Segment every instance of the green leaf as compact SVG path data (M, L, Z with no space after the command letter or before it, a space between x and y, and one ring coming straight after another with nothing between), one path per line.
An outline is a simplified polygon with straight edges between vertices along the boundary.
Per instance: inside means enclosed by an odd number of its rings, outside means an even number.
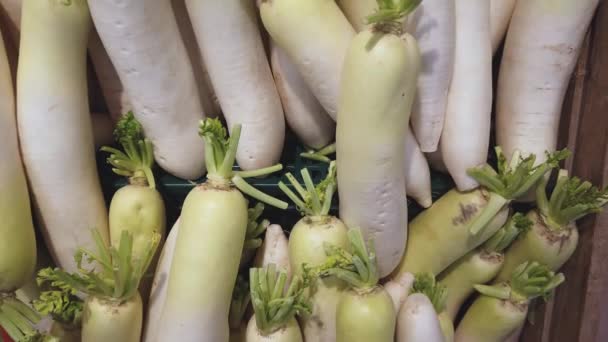
M432 274L428 273L420 273L416 274L414 282L412 288L411 293L419 293L423 294L429 298L435 309L438 315L443 312L445 308L448 293L446 287L437 283L435 278Z

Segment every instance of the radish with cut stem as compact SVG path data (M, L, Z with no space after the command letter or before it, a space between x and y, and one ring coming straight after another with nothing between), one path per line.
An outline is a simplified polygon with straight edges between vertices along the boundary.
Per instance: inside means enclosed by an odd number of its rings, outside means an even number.
M470 191L478 186L477 181L468 175L467 170L482 164L486 162L490 139L490 133L492 102L492 60L490 26L490 2L486 0L455 0L456 26L456 36L453 77L450 85L444 126L441 138L441 147L443 160L460 191ZM509 150L508 155L514 152Z
M494 54L504 38L516 4L516 0L490 0L490 22L491 34L492 50Z
M128 95L137 119L141 122L147 137L152 141L156 160L160 167L179 178L192 179L200 177L204 171L204 147L193 128L204 115L192 69L187 53L180 35L170 0L149 1L145 0L118 2L111 0L88 0L95 26L110 58Z
M444 285L438 283L433 275L426 273L421 273L416 275L411 292L412 294L421 293L425 295L431 302L437 316L442 334L444 342L450 342L454 340L454 326L452 320L446 310L446 303L449 291Z
M275 83L283 105L286 122L299 139L307 146L316 149L322 148L333 141L335 134L335 124L331 117L327 114L319 102L310 90L294 64L283 50L273 42L271 40L270 51L271 64L274 76Z
M410 113L416 90L416 85L420 64L420 53L415 39L407 33L402 34L400 20L416 8L419 0L402 0L397 3L379 0L380 10L369 17L372 27L361 32L353 39L345 59L342 74L336 140L338 176L340 204L340 216L348 226L359 227L382 248L377 251L380 277L384 277L394 270L403 256L407 238L407 204L405 184L405 139Z
M315 187L307 169L300 170L305 184L304 188L289 172L286 176L296 193L286 186L283 182L279 182L279 187L295 204L304 217L292 228L288 244L289 250L289 260L293 275L306 276L308 268L313 268L323 264L328 259L323 244L328 243L348 249L347 227L337 218L328 214L336 187L336 173L335 162L330 162L326 178ZM323 279L312 279L310 288L312 305L312 313L300 318L305 341L335 342L336 330L335 321L337 304L345 285L338 279L332 277Z
M350 43L355 35L355 31L335 2L326 0L258 0L262 21L266 29L276 44L284 50L287 55L297 68L312 92L331 117L336 121L340 88L340 81L342 66Z
M271 166L280 160L285 134L285 122L280 98L275 85L258 26L257 13L254 2L233 0L228 1L186 0L186 5L202 57L208 69L209 75L229 128L235 123L242 124L241 142L237 154L237 162L242 169L248 170Z
M417 342L421 341L432 342L445 342L444 337L436 311L430 299L425 295L421 293L415 293L408 296L398 313L396 329L396 337L395 341L400 342Z
M474 285L479 284L486 284L496 277L503 265L504 259L504 252L515 239L523 232L530 228L533 222L520 213L515 213L507 222L503 227L499 230L487 241L477 249L470 252L439 275L439 283L447 288L446 312L450 319L454 321L462 305L474 292Z
M534 167L535 155L523 159L517 154L513 156L511 164L507 164L506 159L499 148L497 148L498 162L498 170L494 169L488 165L468 170L471 175L483 185L474 191L463 193L453 189L439 199L428 209L423 212L410 222L408 244L404 257L393 276L404 272L417 273L430 273L436 276L454 262L489 239L506 222L508 213L508 204L514 199L524 194L563 159L567 156L567 151L562 151L552 154L546 162Z
M494 286L476 285L476 290L482 294L476 299L468 310L457 328L455 335L455 342L502 342L514 331L520 328L525 322L531 300L541 296L545 297L565 280L563 274L555 274L544 265L534 262L525 262L517 267L512 274L509 281Z
M557 0L553 1L535 0L527 1L517 1L509 27L501 63L497 90L496 129L497 141L508 155L517 149L524 152L537 154L539 163L544 161L542 153L546 151L555 151L563 101L588 27L600 0Z
M182 209L178 234L169 277L166 298L158 329L156 341L213 342L228 341L229 335L228 318L233 286L236 280L247 229L248 218L247 203L243 193L247 194L263 202L285 210L287 203L265 194L249 185L243 178L263 176L282 169L280 164L265 169L235 172L233 169L240 136L241 126L236 124L232 130L232 135L228 139L226 130L218 119L208 119L200 123L200 134L205 140L206 152L205 156L208 172L207 181L193 188L185 199Z
M516 240L505 254L504 265L496 279L497 282L506 281L515 268L524 261L535 261L547 265L551 271L558 271L574 252L578 243L579 234L576 224L577 220L587 215L599 212L608 202L608 188L600 190L587 181L583 181L575 177L568 177L566 170L561 170L555 187L549 199L547 197L546 190L547 180L542 180L537 189L536 195L538 208L529 212L527 216L533 223L532 227Z
M295 317L297 315L310 313L310 303L306 293L306 287L303 280L300 276L295 276L286 291L285 286L289 279L286 271L276 271L276 265L272 264L264 268L251 268L250 275L251 300L255 314L248 322L246 342L303 342L302 333Z
M92 228L97 229L104 240L108 241L108 218L96 165L92 128L88 101L86 69L86 49L91 23L87 2L83 0L73 0L69 2L58 0L41 1L35 0L23 0L20 52L17 79L17 117L22 155L44 236L52 256L59 265L69 271L76 269L73 257L77 248L93 246L93 242L88 231ZM61 79L61 86L56 85Z

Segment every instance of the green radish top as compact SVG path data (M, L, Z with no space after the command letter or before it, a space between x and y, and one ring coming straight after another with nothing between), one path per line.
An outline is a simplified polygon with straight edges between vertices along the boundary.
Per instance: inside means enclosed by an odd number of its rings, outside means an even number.
M111 154L106 161L113 166L113 172L122 176L128 177L131 184L135 184L146 185L153 189L156 187L154 176L152 170L154 164L153 147L151 141L145 137L142 126L135 118L133 112L129 111L119 120L114 131L115 140L122 146L124 152L114 148L105 146L100 149Z
M82 299L77 296L77 290L61 280L53 270L52 268L46 268L39 271L37 278L37 283L39 287L50 285L51 289L42 291L39 298L33 301L33 306L39 313L51 316L53 320L67 327L80 327L84 303Z
M119 247L108 247L103 241L100 234L97 230L93 230L93 235L97 248L97 254L81 249L76 253L75 258L79 271L71 274L57 268L48 271L53 278L75 290L91 296L121 304L134 298L138 293L139 285L154 256L160 240L160 234L153 234L145 249L146 253L142 259L133 257L133 236L127 231L122 231ZM83 267L84 259L89 263L95 262L100 270L98 273L95 269L88 270Z
M529 218L521 213L515 213L505 224L502 228L501 228L489 239L481 246L481 250L491 253L501 253L512 244L513 241L521 234L530 229L533 223Z
M392 32L399 35L401 34L403 25L402 19L415 10L422 1L423 0L377 0L378 8L376 12L367 17L367 24L374 25L374 29L386 32Z
M556 274L546 266L536 262L525 262L518 266L513 273L509 282L501 284L488 286L489 285L474 285L475 289L483 295L503 300L507 300L520 305L527 304L532 300L539 297L547 299L554 289L562 283L565 279L562 273Z
M306 287L302 278L298 276L294 276L288 289L285 292L285 287L287 280L287 273L284 271L277 272L275 264L272 264L264 268L250 268L250 287L251 301L254 309L257 328L262 334L267 335L272 333L284 327L295 315L311 313L311 305L305 291Z
M445 310L448 293L447 287L439 284L433 275L429 273L421 273L416 275L410 294L419 293L424 294L431 302L437 314L441 313Z
M321 217L328 216L331 207L331 203L336 189L336 168L335 161L331 161L328 168L328 172L326 178L321 182L315 186L307 169L305 168L300 171L305 185L304 189L291 173L286 173L285 176L292 185L298 194L297 195L281 181L278 184L279 188L292 200L298 209L304 216L315 217Z
M244 249L257 249L262 245L263 241L261 236L270 224L270 222L265 219L260 222L258 220L262 214L264 210L264 205L261 203L257 203L254 207L248 209L248 222L244 247Z
M547 197L546 189L548 181L544 178L537 188L537 207L549 229L556 230L563 230L571 223L589 214L600 212L602 208L608 201L608 188L601 190L594 186L589 181L583 181L576 177L568 177L566 170L560 170L556 185L549 199Z
M523 195L531 188L548 172L552 169L558 166L559 162L569 156L569 152L564 150L553 153L547 153L547 160L539 165L535 166L536 156L532 154L522 159L520 151L515 151L509 164L500 147L495 148L498 159L497 166L497 170L487 164L477 167L468 170L469 176L473 178L484 188L490 191L489 201L487 205L480 214L470 223L469 230L474 235L483 229L487 224L505 205Z
M240 329L245 315L250 302L251 296L250 298L249 284L245 277L239 274L234 288L233 293L229 314L229 324L230 328L235 330Z
M331 159L327 156L336 152L336 145L337 144L333 143L328 145L317 151L313 150L309 150L300 154L301 157L308 159L327 163L331 163Z
M14 294L0 294L0 325L15 342L61 342L58 338L42 334L35 329L34 325L38 323L41 319L40 315L23 302L16 298ZM3 342L1 335L0 342Z
M369 291L377 287L379 281L379 277L376 254L373 243L369 243L369 248L366 244L362 233L359 228L348 230L348 235L352 250L352 253L342 248L329 244L325 244L326 253L328 257L326 262L316 268L311 269L304 266L307 278L320 277L335 276L349 284L355 290Z
M218 119L208 118L201 121L199 127L199 134L205 141L205 161L208 172L207 176L208 182L213 186L219 188L225 188L233 185L242 192L260 201L281 209L286 209L289 204L266 194L256 189L247 183L244 179L247 178L264 176L282 169L282 165L278 164L269 167L256 170L244 171L232 171L235 163L237 149L241 132L241 124L233 125L232 133L229 138L226 130Z

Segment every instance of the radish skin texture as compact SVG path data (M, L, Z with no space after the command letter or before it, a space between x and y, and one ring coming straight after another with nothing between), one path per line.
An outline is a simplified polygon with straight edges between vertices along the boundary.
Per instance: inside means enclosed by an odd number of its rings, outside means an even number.
M338 5L342 11L354 28L358 32L363 30L368 27L366 21L366 17L368 16L378 9L377 0L337 0Z
M277 270L287 272L287 280L291 279L291 268L289 260L289 250L288 239L280 225L272 224L266 230L263 244L257 251L254 263L255 266L260 268L268 266L272 264L276 266Z
M504 38L516 4L517 0L490 0L490 18L491 28L492 50L494 54Z
M508 337L510 333L517 329L525 323L528 309L528 304L518 305L509 301L485 296L480 296L472 305L468 310L455 332L455 342L502 342Z
M516 148L525 153L536 153L538 163L545 161L545 151L555 151L559 124L564 97L586 32L599 1L595 0L583 0L577 1L561 0L555 1L534 0L530 1L518 1L509 26L498 79L496 125L497 142L509 156Z
M237 154L237 162L242 169L249 170L267 167L277 163L281 155L285 134L285 121L279 95L275 86L271 70L265 52L258 25L255 4L251 1L186 0L186 4L202 56L208 68L210 78L229 128L237 123L242 125L242 133Z
M448 92L452 78L455 60L455 2L460 0L424 0L408 19L407 26L408 31L415 37L421 50L422 62L415 102L412 110L411 123L414 134L423 152L432 152L437 150L444 125L448 98Z
M331 117L336 120L337 116L340 86L341 70L349 46L355 35L355 31L334 0L262 0L259 6L263 24L276 44L284 50L290 59L295 65L312 92Z
M477 182L466 173L468 169L485 163L488 153L489 146L492 103L492 59L490 29L490 2L486 0L455 0L456 24L456 36L453 77L449 89L447 107L443 132L441 136L441 147L443 160L456 184L457 188L461 191L471 190L478 186ZM511 156L513 151L507 150L507 155Z
M393 275L394 277L404 272L409 272L415 274L425 272L437 275L458 259L484 242L503 226L508 216L508 208L504 208L493 218L481 232L476 235L471 235L467 225L474 220L484 209L487 205L487 192L478 189L471 192L461 193L455 190L450 191L440 198L428 209L424 211L410 222L409 229L408 245L403 260Z
M424 208L429 208L432 204L431 179L429 165L423 153L422 153L414 135L408 127L405 140L405 171L406 191L409 196L415 199L418 204Z
M404 168L405 162L405 138L411 108L414 98L420 60L419 50L413 37L407 34L401 37L391 34L378 33L369 29L360 33L353 39L344 63L342 74L336 143L338 176L341 218L349 227L360 227L368 238L372 238L379 247L377 252L379 271L381 278L391 273L402 258L407 238L407 205ZM370 49L370 42L375 43Z
M160 321L162 310L166 299L168 280L178 234L179 230L179 217L171 229L163 247L155 271L149 298L143 336L143 342L155 342L157 337L159 324L156 323Z
M396 319L396 313L392 299L386 291L381 287L376 287L363 292L356 292L357 290L346 291L341 297L336 314L336 342L367 342L371 341L380 342L394 342Z
M134 298L123 303L117 302L112 302L94 297L89 297L86 302L83 315L82 342L116 341L125 342L139 342L141 337L142 313L142 303L141 298L138 293Z
M170 0L149 1L141 0L117 3L111 0L90 0L89 5L96 28L109 56L130 99L135 116L142 125L147 137L153 142L155 158L159 166L175 176L186 179L196 179L204 173L204 145L197 135L196 126L204 115L192 69L172 10Z
M396 328L396 342L417 342L421 341L434 342L445 342L438 318L433 305L426 295L418 292L407 297L405 302L398 313Z
M245 341L250 342L302 342L303 340L300 328L295 318L293 318L282 328L272 333L266 335L260 332L257 327L255 318L253 316L249 321L246 332L246 337Z
M86 59L86 49L91 23L86 0L72 0L68 6L62 1L54 0L48 1L24 0L23 5L22 25L19 64L17 76L17 93L18 123L22 155L38 212L38 219L45 233L45 238L52 256L59 266L69 271L76 270L76 265L73 257L77 247L90 248L94 246L90 233L91 228L98 230L103 240L108 242L108 218L96 166L92 127L87 96ZM56 86L61 79L61 87Z
M217 117L221 111L219 103L212 86L210 78L200 52L194 31L188 15L185 0L172 0L172 5L180 32L192 66L200 97L203 109L205 113L208 117Z
M394 304L395 312L399 312L401 307L408 297L414 281L414 275L406 272L401 274L395 279L391 280L384 284L384 288L392 299Z
M271 42L270 49L271 64L274 76L275 83L284 109L285 118L287 123L291 129L304 144L314 149L319 149L329 144L334 140L335 132L335 123L332 119L326 112L310 90L294 64L291 61L285 52L273 42Z
M14 291L26 284L34 273L37 259L36 243L28 190L25 174L19 150L15 105L15 97L9 64L4 41L0 34L0 99L0 132L2 132L3 141L0 145L0 215L4 218L0 228L0 294Z
M101 113L91 113L91 119L93 128L94 140L94 144L96 149L102 146L112 144L114 140L113 133L114 125L109 115Z

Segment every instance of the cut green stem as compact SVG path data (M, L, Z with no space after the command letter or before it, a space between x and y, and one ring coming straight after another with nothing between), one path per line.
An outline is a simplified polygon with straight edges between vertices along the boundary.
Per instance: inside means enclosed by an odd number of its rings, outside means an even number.
M502 228L497 231L492 237L481 246L481 249L487 252L492 253L492 252L499 253L504 252L519 235L530 229L533 223L528 217L520 213L515 213Z
M310 150L306 152L301 153L300 156L307 159L318 161L326 163L331 163L331 159L327 156L336 152L336 145L337 144L333 143L317 151L313 150Z
M446 287L438 283L433 275L429 273L421 273L416 275L410 294L417 293L421 293L428 297L434 307L437 314L442 313L445 309L448 294Z
M328 172L325 179L315 186L307 169L302 169L301 173L305 188L301 185L291 173L287 173L285 176L297 192L297 194L292 191L286 184L281 181L278 183L279 187L290 199L296 206L300 212L307 216L327 216L331 208L331 204L336 187L336 168L335 161L331 161L328 168Z

